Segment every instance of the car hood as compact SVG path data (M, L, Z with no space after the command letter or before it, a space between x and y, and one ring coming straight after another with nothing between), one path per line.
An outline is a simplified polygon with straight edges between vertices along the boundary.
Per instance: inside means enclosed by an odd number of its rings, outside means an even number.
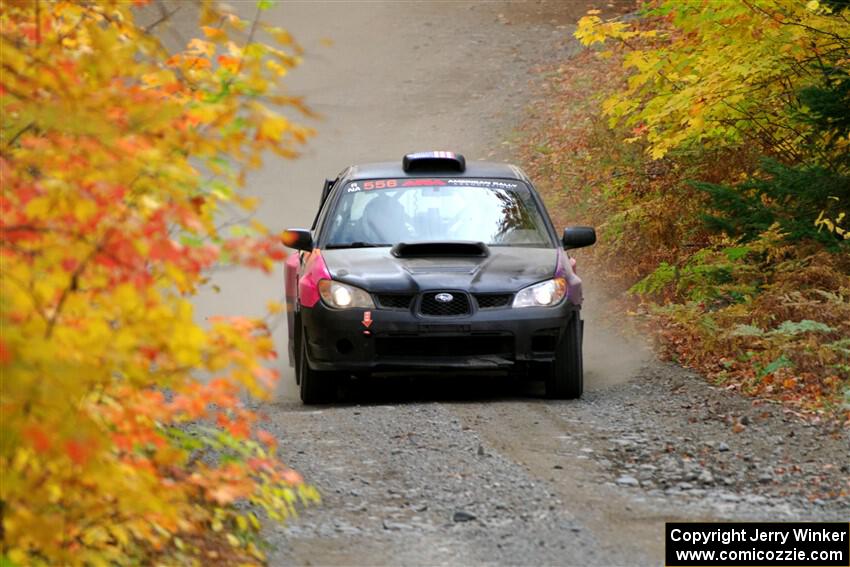
M504 247L490 247L487 257L431 257L399 258L392 255L390 247L322 250L322 255L329 271L333 278L373 292L395 292L399 293L459 289L477 293L496 292L514 292L531 284L553 277L557 266L558 250L549 248Z

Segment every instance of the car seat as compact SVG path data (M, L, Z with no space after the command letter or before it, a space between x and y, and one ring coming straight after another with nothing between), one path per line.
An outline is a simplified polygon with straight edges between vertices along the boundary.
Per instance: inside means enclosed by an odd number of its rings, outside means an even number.
M385 195L380 195L365 206L361 219L360 228L367 242L379 244L394 244L408 240L411 236L404 207L397 200Z

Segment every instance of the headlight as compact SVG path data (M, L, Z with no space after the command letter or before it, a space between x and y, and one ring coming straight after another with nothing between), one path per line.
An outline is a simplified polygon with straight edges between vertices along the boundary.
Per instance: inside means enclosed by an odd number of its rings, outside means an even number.
M523 289L516 294L513 304L514 308L527 307L544 307L557 305L565 297L567 290L566 282L564 278L555 278L528 287Z
M334 280L321 279L318 286L321 297L325 304L333 308L339 309L362 308L374 308L375 306L369 293L359 288L342 283Z

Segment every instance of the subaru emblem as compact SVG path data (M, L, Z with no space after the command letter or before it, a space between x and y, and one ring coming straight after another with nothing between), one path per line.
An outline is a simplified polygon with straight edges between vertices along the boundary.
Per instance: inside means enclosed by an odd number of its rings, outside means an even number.
M435 297L436 301L443 303L448 303L452 301L454 299L452 294L448 293L438 293Z

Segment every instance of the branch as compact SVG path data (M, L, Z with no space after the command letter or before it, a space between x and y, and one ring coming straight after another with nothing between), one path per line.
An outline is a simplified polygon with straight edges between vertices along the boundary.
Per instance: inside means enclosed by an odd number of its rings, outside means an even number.
M6 146L7 148L12 146L20 137L29 130L33 128L35 123L31 122L28 124L14 135L7 143Z
M111 231L108 231L104 236L101 242L95 246L77 267L72 274L69 283L62 292L54 312L48 321L45 337L47 340L51 337L53 330L67 298L72 293L78 290L78 279L88 264L102 248L103 244L109 236Z
M169 20L176 13L182 8L182 5L179 5L171 11L169 12L165 6L162 2L157 2L160 9L160 18L155 21L143 29L144 33L148 34L155 28L161 24Z
M35 5L35 12L36 34L36 45L41 45L41 29L40 14L41 16L40 7L40 0L36 0Z
M239 64L232 78L227 83L229 86L233 82L242 70L244 58L244 48L247 48L253 41L257 26L259 22L260 14L260 8L258 7L255 12L255 15L247 38L243 48L242 54L240 57Z
M49 324L49 319L43 309L38 298L32 290L30 286L25 285L25 283L10 273L4 272L3 277L4 280L12 283L18 287L29 296L33 303L34 310L45 322Z
M761 13L777 23L781 25L791 25L803 28L818 34L837 39L841 43L847 43L847 38L837 34L823 30L818 29L802 23L793 21L787 21L777 18L774 14L767 11L760 7L753 5L747 0L741 0L745 5L752 10Z

